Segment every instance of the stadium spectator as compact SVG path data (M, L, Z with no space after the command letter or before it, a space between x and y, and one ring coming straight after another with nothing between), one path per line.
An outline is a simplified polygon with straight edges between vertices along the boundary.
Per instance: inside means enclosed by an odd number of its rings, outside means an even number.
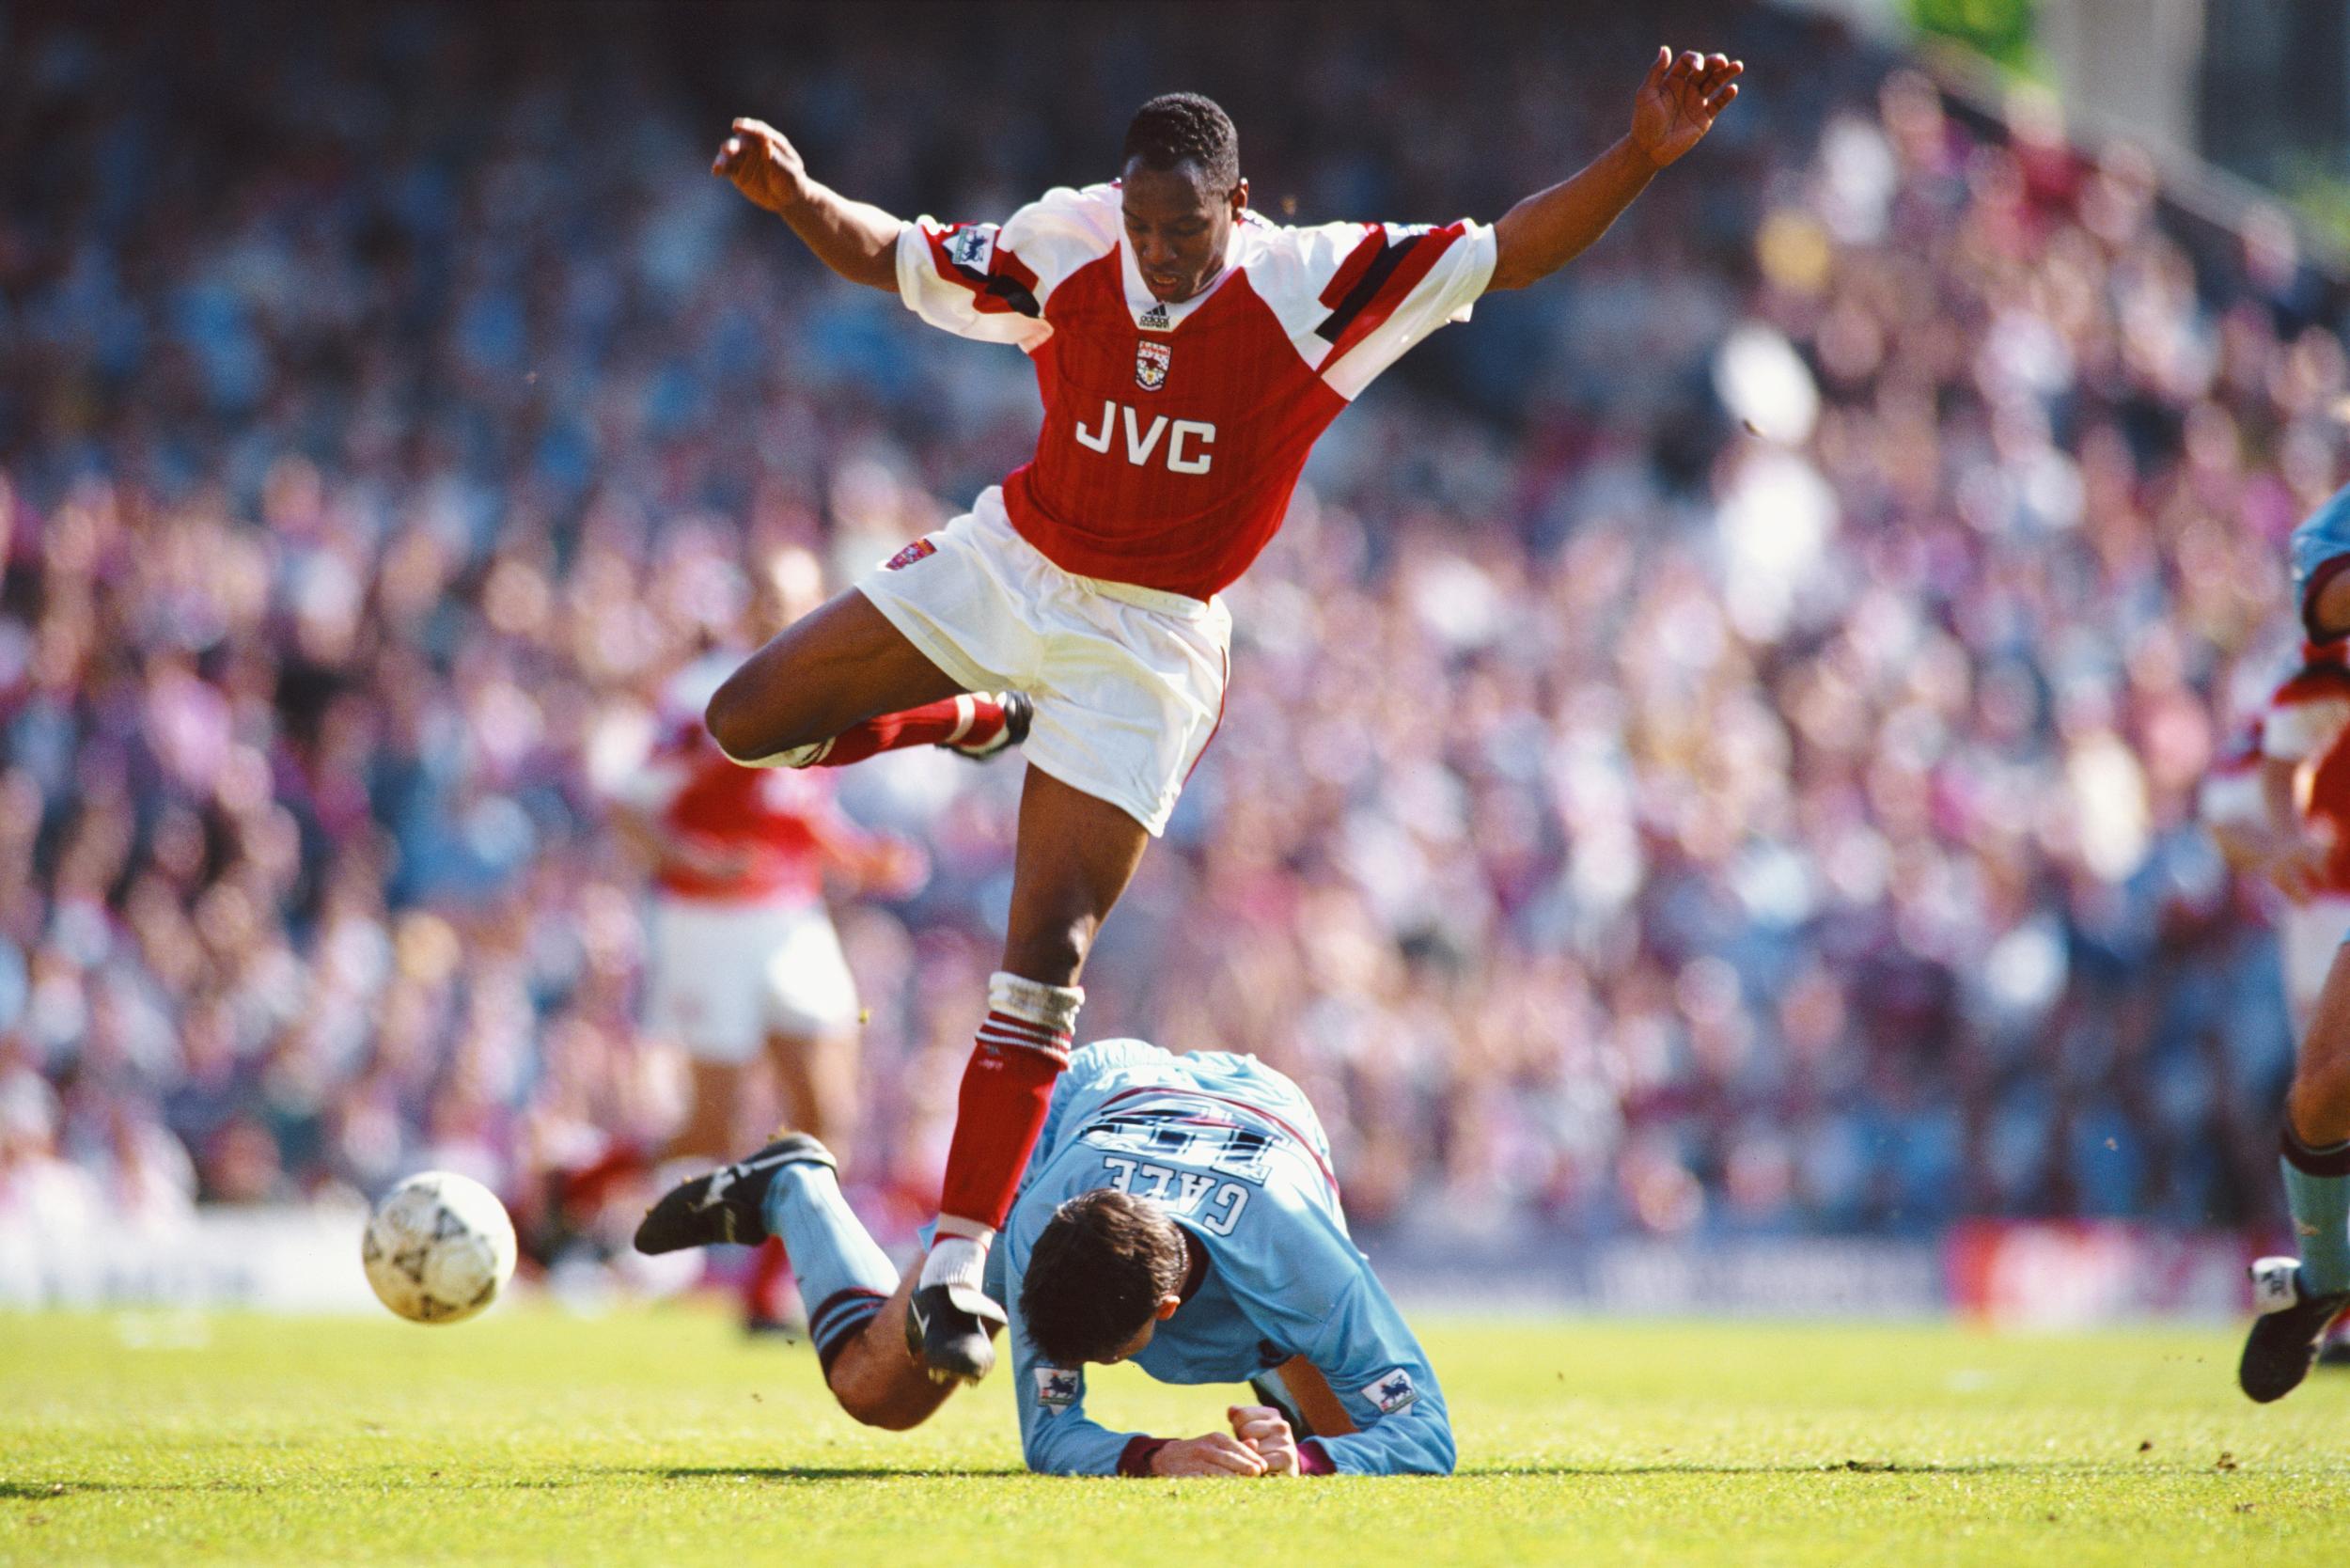
M2342 479L2337 297L2271 216L2217 231L2168 210L2151 165L2123 148L2086 156L2029 117L1993 127L1817 18L1706 8L1706 36L1771 85L1688 180L1655 191L1559 290L1513 299L1371 395L1319 450L1289 525L1242 588L1227 721L1090 966L1088 1031L1258 1052L1323 1107L1360 1219L1659 1231L1924 1231L1961 1215L2138 1215L2188 1224L2273 1221L2272 1115L2290 1057L2270 933L2193 819L2197 782L2283 655L2283 533ZM1528 12L1368 26L1302 8L1236 10L1209 41L1093 12L999 40L925 41L918 10L827 11L791 50L715 51L621 11L555 39L495 9L31 18L0 69L0 1202L258 1200L385 1180L429 1159L520 1192L597 1130L657 1142L680 1114L679 1064L636 1030L646 872L598 803L596 773L788 547L852 573L931 525L1026 448L1024 368L922 342L891 302L833 285L704 176L713 103L763 102L850 187L912 211L979 214L1100 166L1059 166L1155 86L1202 86L1247 126L1258 200L1306 216L1493 214L1617 102L1594 89L1693 10L1612 23ZM917 899L842 922L868 1023L861 1211L910 1222L934 1199L956 1073L1006 899L1013 777L921 754L842 776L846 810L928 844L937 874ZM1005 107L983 143L966 136L973 83Z

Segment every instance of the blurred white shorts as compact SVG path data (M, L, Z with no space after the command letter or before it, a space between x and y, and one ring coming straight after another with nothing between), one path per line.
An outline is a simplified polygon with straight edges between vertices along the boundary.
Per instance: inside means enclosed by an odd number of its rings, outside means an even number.
M2350 936L2350 897L2324 894L2303 904L2287 904L2280 920L2279 934L2288 1000L2296 1035L2307 1027L2338 950Z
M971 691L1024 690L1035 700L1034 721L1024 749L1026 760L1067 785L1120 808L1155 836L1163 832L1185 780L1220 722L1229 665L1230 617L1220 596L1209 601L1074 575L1056 566L1015 532L1003 508L1000 489L990 487L968 512L907 548L855 585L899 631L955 682Z
M848 1028L857 1018L855 987L834 929L822 906L663 899L654 900L650 924L647 1029L656 1037L677 1041L696 1060L738 1064L755 1059L769 1035L807 1039Z

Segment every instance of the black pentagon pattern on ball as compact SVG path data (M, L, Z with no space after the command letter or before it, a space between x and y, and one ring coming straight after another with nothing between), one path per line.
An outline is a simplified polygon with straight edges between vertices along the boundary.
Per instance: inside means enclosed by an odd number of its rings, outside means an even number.
M444 1207L437 1210L434 1230L434 1241L446 1241L464 1234L468 1231L465 1221L450 1209Z
M404 1273L413 1283L421 1284L425 1274L430 1247L425 1244L393 1255L393 1266Z

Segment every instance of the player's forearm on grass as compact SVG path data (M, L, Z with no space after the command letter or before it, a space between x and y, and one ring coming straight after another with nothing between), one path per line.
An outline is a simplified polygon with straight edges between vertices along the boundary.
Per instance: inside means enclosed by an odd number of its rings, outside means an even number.
M1495 225L1496 259L1489 290L1521 289L1555 272L1597 241L1654 177L1658 167L1627 135L1570 179L1521 200Z
M872 204L848 198L810 179L799 198L781 209L779 214L809 249L834 272L853 282L894 293L898 292L895 254L898 239L904 227L902 221Z
M1138 1440L1149 1441L1143 1434L1115 1433L1073 1410L1031 1416L1023 1399L1023 1442L1025 1461L1032 1471L1042 1474L1084 1475L1120 1475L1121 1456Z

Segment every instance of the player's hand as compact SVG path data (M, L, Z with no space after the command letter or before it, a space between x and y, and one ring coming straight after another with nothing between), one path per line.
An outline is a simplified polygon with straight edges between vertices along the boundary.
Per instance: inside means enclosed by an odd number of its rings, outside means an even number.
M917 843L895 835L878 835L864 866L863 882L875 896L887 899L903 899L919 891L928 881L931 869L928 858Z
M747 199L778 215L801 200L805 193L807 178L804 163L796 149L776 129L756 118L737 118L713 162L712 174L728 178Z
M1294 1432L1277 1408L1261 1405L1234 1406L1227 1410L1236 1438L1264 1460L1268 1475L1297 1475L1303 1472Z
M1697 144L1710 129L1716 116L1739 94L1734 80L1743 73L1744 64L1716 53L1709 56L1687 51L1677 55L1661 45L1656 59L1636 96L1631 134L1636 145L1659 167L1671 164Z
M671 869L709 880L729 881L745 874L752 860L749 850L706 835L687 833L674 837L666 844L664 859Z
M2334 841L2323 822L2311 822L2277 851L2264 867L2267 877L2292 903L2306 903L2318 893L2333 853Z
M1231 1435L1216 1431L1196 1438L1173 1440L1155 1451L1150 1461L1152 1473L1160 1476L1226 1476L1257 1477L1268 1469L1265 1458Z

